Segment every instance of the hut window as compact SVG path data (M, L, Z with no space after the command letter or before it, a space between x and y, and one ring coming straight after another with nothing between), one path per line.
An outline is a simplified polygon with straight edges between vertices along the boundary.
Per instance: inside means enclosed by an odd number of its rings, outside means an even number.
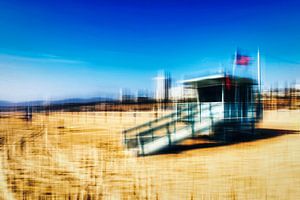
M222 86L208 86L210 87L206 87L198 88L199 101L202 102L221 102L222 100Z

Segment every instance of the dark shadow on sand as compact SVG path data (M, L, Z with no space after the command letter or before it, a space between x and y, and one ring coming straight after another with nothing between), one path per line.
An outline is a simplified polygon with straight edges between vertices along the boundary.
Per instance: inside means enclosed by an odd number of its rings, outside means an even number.
M174 145L167 149L163 150L158 153L152 155L167 154L176 154L180 153L184 151L192 150L196 149L211 148L222 146L231 145L240 143L244 142L248 142L277 137L288 134L295 134L300 133L299 131L291 130L268 129L256 129L254 133L246 133L248 132L237 134L231 134L231 136L226 138L225 140L220 138L220 136L215 137L211 136L210 137L206 136L204 136L193 138L190 140L195 140L195 144L178 144ZM198 141L196 140L207 141L206 143L196 143Z

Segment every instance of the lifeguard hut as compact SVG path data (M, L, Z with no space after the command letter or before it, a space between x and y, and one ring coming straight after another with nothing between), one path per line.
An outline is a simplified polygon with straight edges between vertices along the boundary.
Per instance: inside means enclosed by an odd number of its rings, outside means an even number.
M129 129L123 131L124 141L127 148L134 150L139 155L144 155L153 154L170 147L175 144L189 138L204 135L211 135L222 136L225 140L231 132L242 132L254 130L255 123L262 118L262 109L257 81L251 78L234 76L224 73L215 74L187 79L183 81L184 86L197 90L197 102L189 103L180 103L176 104L176 110L170 114Z
M225 133L224 137L228 136L229 132L238 132L253 131L256 122L262 118L262 106L260 98L260 93L257 81L251 78L235 76L224 73L218 73L216 74L193 78L185 80L184 83L187 87L193 88L197 90L197 97L199 109L206 104L218 103L218 111L221 115L222 120L218 123L214 123L213 126L215 134ZM223 132L219 130L223 128Z

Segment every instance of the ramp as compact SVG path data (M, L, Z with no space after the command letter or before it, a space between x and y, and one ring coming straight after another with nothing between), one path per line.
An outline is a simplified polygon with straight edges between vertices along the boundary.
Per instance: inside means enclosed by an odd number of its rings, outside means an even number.
M157 119L127 130L123 131L124 143L128 149L134 151L138 155L147 155L156 153L186 139L196 136L201 135L207 135L211 133L212 126L217 123L222 121L224 116L223 107L221 103L209 103L203 104L189 103L187 104L179 104L175 112Z

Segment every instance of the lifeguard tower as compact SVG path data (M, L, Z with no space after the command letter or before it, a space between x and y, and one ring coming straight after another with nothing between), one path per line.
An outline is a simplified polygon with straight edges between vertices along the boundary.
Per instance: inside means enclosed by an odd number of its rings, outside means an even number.
M124 141L127 148L134 150L139 155L144 155L153 154L170 147L175 144L189 138L204 135L213 135L226 140L228 135L233 132L241 134L247 131L249 132L254 131L255 123L262 118L262 108L256 80L250 78L234 76L224 73L219 73L211 75L192 78L183 81L184 86L197 90L197 102L191 103L180 103L176 104L176 110L170 114L138 126L123 131Z
M197 90L197 97L199 109L206 105L218 104L218 113L221 113L222 120L213 124L213 128L218 128L218 130L214 130L216 135L222 133L219 129L223 129L225 139L229 131L230 132L238 132L253 131L256 122L262 118L262 108L257 80L251 78L235 76L223 73L209 75L185 80L184 83L187 87L193 88Z

